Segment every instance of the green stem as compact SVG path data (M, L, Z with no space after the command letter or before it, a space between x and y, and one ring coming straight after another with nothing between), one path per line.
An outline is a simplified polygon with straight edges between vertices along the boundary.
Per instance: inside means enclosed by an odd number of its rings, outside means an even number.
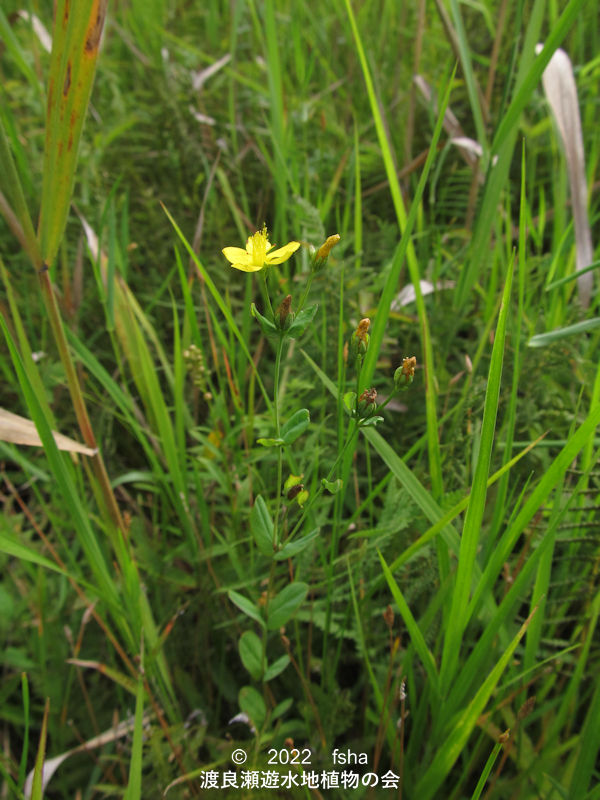
M279 386L281 359L284 341L283 334L279 336L276 353L274 379L274 402L275 434L276 438L280 438L280 421L279 398ZM278 530L281 501L282 481L283 449L280 445L278 449L276 493L276 505L274 523L274 545L278 540Z
M322 482L317 490L303 510L303 513L287 538L288 542L297 533L313 505L323 492L325 488ZM358 431L360 427L360 423L358 423L354 420L355 427L351 430L345 443L342 449L338 455L327 476L324 481L329 482L333 476L346 450L350 444L354 436Z
M332 604L331 600L333 592L331 585L333 580L334 562L337 554L339 537L339 525L334 525L332 531L330 549L328 576L328 585L326 609L326 616L323 634L323 654L322 663L321 686L326 688L328 676L328 662L326 657L332 610ZM336 461L336 465L341 460L344 453L349 445L360 428L360 421L353 420L354 425L350 430L345 444Z
M98 450L92 427L87 412L83 395L76 371L68 346L60 313L50 278L48 269L43 268L38 272L44 302L66 377L69 391L80 430L85 443L88 447ZM126 529L111 486L102 457L99 451L91 458L92 466L101 491L106 511L115 527L124 535ZM117 554L122 551L115 539L113 543Z
M305 303L310 290L315 272L311 271L310 275L309 275L305 289L300 301L296 309L295 308L295 313L298 313L303 307Z
M270 297L267 280L267 268L263 268L260 273L261 278L263 282L265 296L268 309L270 313L271 319L273 322L275 319L274 314L271 302Z

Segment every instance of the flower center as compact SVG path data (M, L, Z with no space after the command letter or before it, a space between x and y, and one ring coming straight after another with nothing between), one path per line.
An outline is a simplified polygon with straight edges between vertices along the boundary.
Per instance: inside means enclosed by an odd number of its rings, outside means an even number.
M266 225L261 231L257 231L251 238L250 247L250 253L253 266L264 266L266 255L271 246L267 238Z

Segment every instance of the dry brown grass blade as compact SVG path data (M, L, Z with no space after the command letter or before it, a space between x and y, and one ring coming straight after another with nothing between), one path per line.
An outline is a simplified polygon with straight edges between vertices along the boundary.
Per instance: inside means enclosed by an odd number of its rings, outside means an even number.
M8 411L0 407L0 441L8 442L19 445L42 447L43 445L33 421ZM54 439L59 450L79 453L90 456L96 455L97 450L81 444L53 430Z

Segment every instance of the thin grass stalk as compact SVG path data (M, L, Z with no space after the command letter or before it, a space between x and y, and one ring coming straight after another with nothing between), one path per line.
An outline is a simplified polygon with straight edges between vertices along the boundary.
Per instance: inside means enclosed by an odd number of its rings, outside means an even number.
M539 81L554 51L561 44L587 0L569 0L556 24L552 27L540 56L535 57L535 46L539 39L544 18L545 0L535 0L529 15L513 98L496 131L490 150L492 156L498 156L493 168L488 167L484 192L465 267L462 271L455 293L455 304L458 310L463 308L482 268L488 266L481 256L488 251L491 232L497 218L497 211L501 193L507 181L517 134L519 118Z
M19 493L10 481L7 476L3 474L3 480L34 530L58 566L64 573L82 603L91 614L125 666L134 677L137 671L113 633L105 621L96 610L95 604L91 602L77 581L69 571L52 543L40 527Z
M421 64L422 48L425 30L425 22L426 0L418 0L418 4L416 28L415 42L412 69L412 75L418 75L421 71ZM414 134L415 113L417 94L417 88L413 79L411 80L406 122L405 149L405 160L407 164L411 162L412 158L412 150Z
M455 35L452 40L456 42L458 49L458 55L466 85L469 102L476 132L477 140L482 149L484 164L488 160L489 148L484 121L483 97L472 66L470 50L458 4L458 0L450 0L451 9L455 28ZM438 1L438 10L441 5Z
M448 103L454 72L448 82L435 129L433 134L429 152L410 211L407 216L389 142L386 133L361 39L352 8L349 0L344 0L365 82L394 206L402 236L394 260L372 331L370 348L365 359L364 369L361 379L361 390L368 387L373 376L390 309L391 298L396 289L399 271L406 255L411 280L415 289L417 308L421 329L421 338L424 355L426 386L426 408L428 435L429 466L434 496L438 499L443 495L443 488L437 419L435 404L435 368L426 312L420 287L420 274L415 250L411 238L412 229L415 222L418 208L440 136L445 112ZM346 483L348 472L347 467L343 476ZM441 561L442 572L448 566Z
M30 704L29 685L26 672L23 672L21 676L21 687L23 703L23 714L24 722L23 741L21 753L21 758L19 763L18 780L18 786L23 786L26 774L27 763L29 748L30 709Z
M431 764L424 774L418 781L415 787L415 795L422 800L430 800L436 796L450 770L458 758L476 724L479 717L483 711L519 643L525 634L536 610L528 617L501 656L495 666L487 676L466 709L459 715L442 745L438 748Z
M26 792L30 800L43 800L44 788L44 765L50 706L50 699L46 698L38 748L33 775L30 794Z
M512 455L517 408L521 358L521 321L524 317L524 307L526 264L526 191L525 145L523 142L521 169L521 186L519 224L518 259L517 264L518 276L517 299L517 307L514 325L512 329L512 337L514 353L514 365L505 436L505 447L503 457L503 463L507 463ZM493 547L496 533L499 529L505 514L505 501L508 490L508 482L509 478L508 473L501 479L498 490L491 527L492 535L486 549L486 555Z
M464 630L466 626L465 613L470 595L473 572L480 536L486 496L486 487L492 452L499 399L506 328L512 282L513 264L511 260L508 270L500 313L495 335L487 386L483 419L481 440L471 492L471 497L465 518L461 540L460 551L448 627L445 636L440 678L443 694L447 692L456 670Z
M494 746L485 764L476 786L471 797L471 800L479 800L480 797L496 760L501 749L505 739L500 739Z
M126 537L126 529L108 477L104 462L98 449L88 414L76 369L71 357L66 338L62 320L49 275L49 270L42 268L39 277L43 300L66 376L68 389L81 433L86 445L98 451L96 455L92 457L92 466L102 494L110 520L117 529L122 537ZM120 547L115 547L115 552L119 553ZM108 526L109 532L112 526Z

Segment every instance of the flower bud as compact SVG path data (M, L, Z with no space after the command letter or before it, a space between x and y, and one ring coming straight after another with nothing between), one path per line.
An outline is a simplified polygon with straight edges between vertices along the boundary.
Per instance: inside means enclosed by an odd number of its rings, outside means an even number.
M408 388L414 379L414 376L416 364L416 357L405 357L401 366L397 368L394 374L394 386L396 391L400 391Z
M292 299L291 295L287 295L276 310L275 315L275 323L280 330L284 331L288 329L292 323L295 316L291 309L291 305Z
M356 330L352 335L350 345L352 354L356 360L357 359L364 357L368 349L370 338L368 331L370 324L370 319L365 318L360 321Z
M339 242L341 238L339 234L335 234L328 237L324 243L319 248L313 258L313 269L316 271L322 269L325 265L328 259L330 253L333 248Z
M306 490L304 489L297 495L296 500L296 501L301 509L304 505L308 499L310 493Z

